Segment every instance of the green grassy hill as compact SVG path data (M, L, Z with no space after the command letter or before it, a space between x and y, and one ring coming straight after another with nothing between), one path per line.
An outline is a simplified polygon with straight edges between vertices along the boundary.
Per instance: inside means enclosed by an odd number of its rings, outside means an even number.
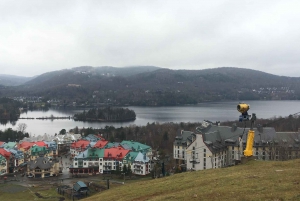
M268 200L272 201L291 200L300 200L300 160L294 160L290 161L279 162L269 161L251 161L245 164L227 168L214 169L194 172L183 173L163 178L123 185L123 186L111 189L85 199L87 201L104 200L123 200L134 200L138 201L145 200L229 200L233 201L250 200Z

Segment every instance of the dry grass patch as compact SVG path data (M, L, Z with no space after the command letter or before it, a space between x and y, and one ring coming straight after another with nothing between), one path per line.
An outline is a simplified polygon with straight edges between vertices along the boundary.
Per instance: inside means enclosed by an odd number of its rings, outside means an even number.
M145 181L128 184L105 191L84 200L134 200L138 201L143 200L232 200L246 200L268 200L272 201L279 200L300 200L300 160L293 160L291 161L278 162L270 161L250 161L246 164L225 168L183 173L164 178Z

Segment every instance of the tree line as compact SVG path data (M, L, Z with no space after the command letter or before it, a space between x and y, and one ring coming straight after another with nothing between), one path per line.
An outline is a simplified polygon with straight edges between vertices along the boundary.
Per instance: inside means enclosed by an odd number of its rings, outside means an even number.
M94 108L87 111L88 112L85 111L81 113L75 114L74 117L75 120L84 121L107 121L105 122L114 121L131 121L136 119L136 115L134 111L127 108L120 108L110 107L107 107L103 108Z

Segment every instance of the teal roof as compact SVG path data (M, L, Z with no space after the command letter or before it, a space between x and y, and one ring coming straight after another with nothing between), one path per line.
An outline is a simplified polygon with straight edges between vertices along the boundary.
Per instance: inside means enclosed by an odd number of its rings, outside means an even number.
M152 148L149 146L138 142L132 141L124 141L126 140L122 141L120 144L123 146L124 145L130 147L132 151L148 151Z
M75 158L79 159L92 158L103 158L104 156L104 149L92 148L90 148L86 150L75 157Z
M135 161L136 157L138 156L139 152L131 151L124 157L123 161L124 160L131 161L131 162Z
M103 158L104 156L104 149L90 148L89 148L87 153L88 155L88 157L94 157Z
M113 142L114 143L108 142L110 143L106 143L108 144L104 147L107 148L118 147L120 144L121 143Z
M75 191L87 191L88 189L85 183L81 181L79 181L75 183L73 187Z
M31 153L31 155L36 155L49 153L49 150L45 147L36 146L32 146L30 149Z
M15 147L16 146L16 142L9 142L3 145L5 146L2 147L7 148L11 148L11 149Z

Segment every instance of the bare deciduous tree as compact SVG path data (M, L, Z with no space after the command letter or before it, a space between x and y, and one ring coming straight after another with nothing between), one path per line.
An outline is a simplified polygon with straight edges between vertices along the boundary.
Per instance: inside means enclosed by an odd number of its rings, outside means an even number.
M20 132L24 133L27 127L27 124L25 123L19 123L17 127L17 131L21 131Z

